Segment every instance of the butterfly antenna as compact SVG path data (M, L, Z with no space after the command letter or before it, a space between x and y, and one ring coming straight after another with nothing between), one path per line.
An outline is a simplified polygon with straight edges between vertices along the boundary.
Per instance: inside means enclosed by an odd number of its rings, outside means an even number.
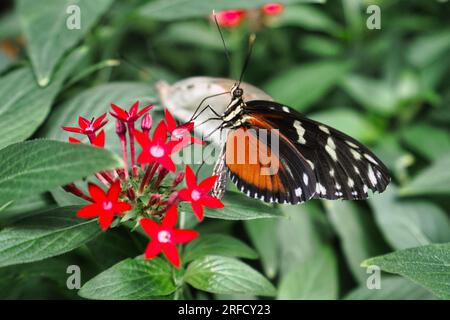
M231 65L231 59L229 51L226 45L225 39L219 24L217 18L215 11L216 10L213 10L213 14L214 20L221 38L225 53L227 59L229 64Z
M239 76L238 88L241 83L246 70L249 63L253 47L256 37L257 36L253 33L249 35L248 50L244 63L241 73L240 78Z

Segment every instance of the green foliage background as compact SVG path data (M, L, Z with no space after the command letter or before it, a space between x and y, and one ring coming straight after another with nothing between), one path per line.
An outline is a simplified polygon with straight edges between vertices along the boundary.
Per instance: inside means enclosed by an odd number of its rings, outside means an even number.
M148 263L134 258L142 253L146 240L121 228L99 235L93 225L73 218L74 208L61 206L80 204L55 187L101 169L113 167L120 161L112 152L101 153L84 148L66 151L92 160L88 167L83 166L53 143L42 141L22 143L26 139L43 137L65 140L58 126L74 122L78 115L99 115L112 103L128 105L138 97L143 101L158 101L153 84L160 79L171 82L196 75L236 77L240 71L250 27L247 23L224 32L231 51L232 64L227 63L216 28L207 18L212 9L256 7L268 1L194 0L100 0L19 0L6 1L0 23L0 296L5 299L20 298L79 298L76 291L66 289L67 265L81 265L83 286L79 295L88 298L227 298L236 299L269 296L282 299L450 299L450 72L450 4L444 1L356 0L310 1L286 0L284 13L267 21L260 30L245 80L265 90L277 100L351 135L370 146L391 170L394 180L386 192L366 202L314 201L300 206L279 206L273 209L234 193L225 198L227 210L221 219L207 219L199 228L204 240L185 249L185 260L193 262L179 275L160 258ZM65 28L66 7L76 3L81 9L82 29L76 31ZM381 30L370 30L366 27L367 7L373 3L381 7ZM383 270L380 290L369 290L366 285L370 275L364 267L377 265ZM49 162L58 150L63 154L55 162L71 161L73 175ZM38 176L26 174L31 161L35 168L48 169ZM140 71L128 64L116 65L121 56L139 66ZM248 277L237 285L233 275L244 274ZM18 180L13 170L23 173ZM209 217L220 218L217 211Z

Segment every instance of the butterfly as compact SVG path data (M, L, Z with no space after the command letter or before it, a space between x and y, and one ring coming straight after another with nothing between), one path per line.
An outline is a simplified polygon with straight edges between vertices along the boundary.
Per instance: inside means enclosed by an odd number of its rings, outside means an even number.
M256 100L244 101L244 90L236 83L230 91L231 100L226 109L219 117L222 121L220 129L228 129L227 137L214 167L214 174L218 177L213 188L213 195L221 199L225 191L228 176L240 191L251 197L267 202L298 204L314 198L354 200L366 199L370 191L383 193L390 181L388 169L368 148L353 138L338 130L308 118L292 108L276 102L267 100ZM276 171L270 172L274 167Z

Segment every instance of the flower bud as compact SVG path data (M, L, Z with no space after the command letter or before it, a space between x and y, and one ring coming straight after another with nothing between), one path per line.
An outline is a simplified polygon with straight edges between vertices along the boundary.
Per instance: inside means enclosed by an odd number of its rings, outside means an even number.
M167 207L169 207L178 203L179 199L178 196L178 192L173 192L169 197L167 201Z
M150 114L148 113L144 115L141 120L141 128L144 133L148 134L152 126L152 118Z
M173 181L172 186L174 188L180 184L183 180L185 176L185 174L182 170L181 172L179 172L176 176Z
M159 203L162 197L160 194L152 194L152 196L151 196L148 204L149 206L153 206Z
M117 119L115 128L117 135L118 133L119 137L124 136L126 132L126 127L123 121Z
M272 16L280 14L283 10L284 8L283 4L279 3L267 3L261 7L261 11L266 15L270 15Z

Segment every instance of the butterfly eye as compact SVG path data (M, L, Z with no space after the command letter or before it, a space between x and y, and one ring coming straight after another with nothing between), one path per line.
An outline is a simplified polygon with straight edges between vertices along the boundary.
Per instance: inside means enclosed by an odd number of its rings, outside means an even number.
M233 92L233 97L236 98L242 97L243 93L243 90L240 88L236 88Z

